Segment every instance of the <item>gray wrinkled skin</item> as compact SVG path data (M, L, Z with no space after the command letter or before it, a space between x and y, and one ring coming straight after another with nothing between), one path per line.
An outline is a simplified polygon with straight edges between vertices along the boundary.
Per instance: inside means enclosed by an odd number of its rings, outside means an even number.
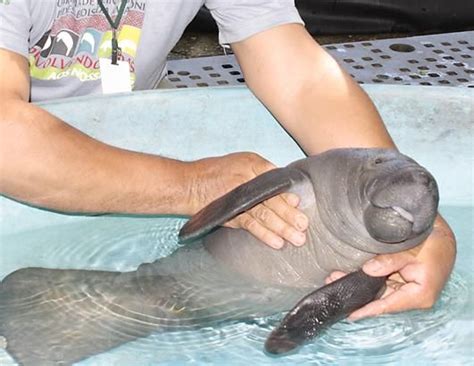
M26 365L70 364L155 331L168 331L207 326L231 320L242 320L272 314L290 309L305 295L323 285L324 278L334 270L355 271L368 259L379 253L397 252L415 246L429 235L437 209L438 196L435 182L429 174L412 160L393 151L376 149L339 149L292 163L288 168L298 170L302 178L290 186L301 198L300 208L310 217L307 245L299 249L289 245L278 251L264 245L244 231L221 228L193 243L180 248L170 256L138 267L136 271L124 273L116 272L30 268L18 270L5 278L0 285L0 335L5 337L8 351L16 361ZM249 196L259 185L258 178L247 184Z

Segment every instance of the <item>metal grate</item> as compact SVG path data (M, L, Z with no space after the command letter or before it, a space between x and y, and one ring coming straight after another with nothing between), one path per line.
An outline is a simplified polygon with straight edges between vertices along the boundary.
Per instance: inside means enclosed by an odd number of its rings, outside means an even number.
M172 87L179 88L236 85L245 83L241 70L233 54L224 56L204 57L197 58L168 61L168 80Z
M343 67L360 83L379 83L413 85L426 85L457 86L474 88L474 31L433 35L326 45L325 49L334 56ZM168 61L168 80L171 88L200 87L243 84L245 81L236 60L233 55L220 56Z

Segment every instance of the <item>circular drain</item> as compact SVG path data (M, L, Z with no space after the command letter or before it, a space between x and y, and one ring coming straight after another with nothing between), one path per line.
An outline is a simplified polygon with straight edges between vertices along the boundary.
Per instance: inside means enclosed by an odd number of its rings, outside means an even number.
M400 43L396 43L389 46L390 49L397 52L405 52L403 53L413 52L415 49L415 47L411 45L407 44Z

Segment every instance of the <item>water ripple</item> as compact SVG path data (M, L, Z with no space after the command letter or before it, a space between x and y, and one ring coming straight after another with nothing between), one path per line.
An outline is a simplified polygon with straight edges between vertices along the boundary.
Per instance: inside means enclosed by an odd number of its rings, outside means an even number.
M160 257L170 255L178 247L177 232L185 220L173 218L131 218L103 216L84 221L16 234L2 238L2 249L5 260L1 267L0 279L16 269L30 267L90 269L96 269L120 271L128 271L136 269L141 263L151 262Z
M456 362L469 362L471 353L466 351L473 336L472 327L456 327L469 301L469 286L461 274L454 272L435 307L428 311L415 311L369 319L354 323L343 321L332 327L319 338L287 357L281 358L268 357L263 352L263 345L267 336L280 319L281 315L256 320L250 323L233 323L220 326L174 332L158 332L125 344L113 350L80 362L84 365L137 364L141 365L198 363L221 364L247 364L250 358L254 364L286 365L304 363L323 365L352 365L356 364L373 365L399 364L401 359L413 364L442 364L449 354L456 356ZM149 219L127 219L112 217L103 217L90 222L77 223L13 236L8 238L23 255L19 263L6 263L13 269L30 266L43 266L51 268L81 268L120 271L134 270L139 265L170 254L177 248L177 232L184 220L171 218ZM134 325L126 318L118 326L109 324L111 332L134 334ZM67 312L80 314L81 298L86 292L73 294L76 300ZM41 300L41 294L23 300L22 306L31 306ZM11 360L0 347L0 365L11 365ZM82 311L84 318L95 319L97 309L91 308L89 312ZM7 243L4 247L7 252L11 246Z
M462 277L455 272L435 307L428 311L415 311L369 319L354 323L345 321L336 324L318 339L303 347L296 353L286 357L279 358L269 357L264 354L263 347L266 337L282 316L276 316L258 319L251 323L236 323L224 325L216 328L209 327L196 330L154 334L147 338L135 341L105 355L100 355L88 361L92 365L109 362L113 354L120 360L126 360L130 354L140 355L140 364L168 364L189 362L219 364L220 360L229 364L247 364L249 359L258 365L273 364L285 365L310 363L320 365L354 365L360 360L363 365L379 365L400 364L400 360L410 360L414 364L442 364L446 357L446 352L459 344L459 334L446 326L459 315L466 303L466 284Z

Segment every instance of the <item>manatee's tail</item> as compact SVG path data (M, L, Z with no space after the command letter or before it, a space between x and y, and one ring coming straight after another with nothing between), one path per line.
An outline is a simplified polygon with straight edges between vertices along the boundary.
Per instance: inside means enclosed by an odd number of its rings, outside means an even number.
M272 331L265 344L265 350L272 354L282 354L290 351L317 336L320 332L376 298L380 295L385 286L386 277L372 277L359 270L313 292L302 299L285 317L279 326Z
M21 365L67 365L107 350L137 338L146 336L164 324L165 320L178 316L180 309L166 301L157 301L157 297L152 298L142 290L136 279L135 272L124 273L114 272L75 270L56 270L37 268L27 268L16 271L5 278L0 285L0 335L6 339L6 351ZM157 275L154 279L163 292L173 285L168 279L161 279Z
M167 258L161 258L154 262L140 265L136 271L123 273L118 272L32 268L21 269L7 276L0 284L0 342L3 336L6 340L6 350L21 365L67 365L108 350L135 339L148 336L153 332L195 329L202 326L210 326L226 321L266 315L274 308L281 310L291 297L286 288L278 289L269 288L246 278L237 276L222 266L199 245L183 247Z

